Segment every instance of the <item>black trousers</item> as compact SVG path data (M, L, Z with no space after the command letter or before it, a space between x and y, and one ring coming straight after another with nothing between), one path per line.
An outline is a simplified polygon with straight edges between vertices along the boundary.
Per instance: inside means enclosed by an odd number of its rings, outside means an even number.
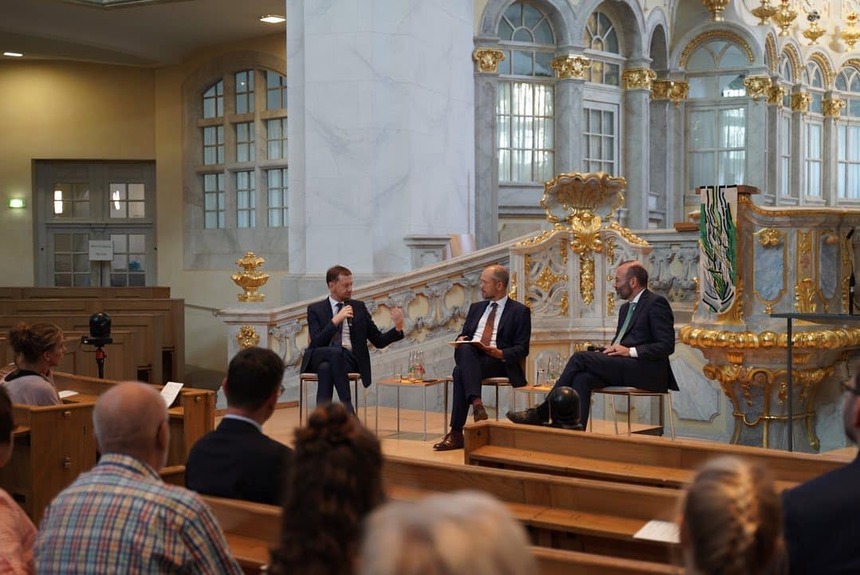
M455 367L453 371L453 387L452 410L450 424L452 430L461 431L467 419L469 406L476 397L481 397L481 380L490 377L506 377L507 373L503 362L484 353L474 346L467 344L460 344L455 347Z
M313 349L310 361L308 365L308 371L318 374L318 384L316 401L318 405L332 401L334 390L337 390L338 397L349 412L355 413L349 386L348 373L358 371L357 361L351 351L338 345Z

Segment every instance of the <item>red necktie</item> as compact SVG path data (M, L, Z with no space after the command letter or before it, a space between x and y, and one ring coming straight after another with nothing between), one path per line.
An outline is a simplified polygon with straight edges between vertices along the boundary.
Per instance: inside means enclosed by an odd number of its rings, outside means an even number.
M496 310L498 304L494 302L490 304L490 312L483 330L480 341L484 345L489 347L491 340L494 327Z

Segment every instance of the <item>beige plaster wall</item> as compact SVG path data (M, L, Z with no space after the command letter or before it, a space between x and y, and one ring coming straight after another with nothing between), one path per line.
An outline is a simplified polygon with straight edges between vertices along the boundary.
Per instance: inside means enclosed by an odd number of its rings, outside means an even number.
M185 78L221 55L236 51L258 51L277 56L285 62L285 38L281 32L260 39L213 47L190 56L182 65L155 70L68 62L0 62L0 216L0 261L4 262L0 285L17 286L33 285L36 247L33 238L32 160L37 159L156 160L157 211L158 285L169 286L174 297L184 298L189 306L186 313L186 363L210 369L225 370L227 349L224 324L210 312L193 307L218 308L237 305L236 294L241 291L228 277L237 270L187 271L184 267L182 247L186 232L183 228L184 186L182 175L183 108L182 87ZM269 302L280 303L280 284L286 270L265 269L272 277L262 291ZM8 199L22 196L27 202L26 210L9 210Z

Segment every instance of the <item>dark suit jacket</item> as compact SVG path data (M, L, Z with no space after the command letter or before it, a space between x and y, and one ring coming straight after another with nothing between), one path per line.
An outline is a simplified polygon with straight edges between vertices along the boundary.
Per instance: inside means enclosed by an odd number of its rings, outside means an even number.
M282 503L281 494L288 469L292 462L292 449L260 433L251 423L225 417L214 431L210 432L196 442L192 448L186 464L185 482L188 488L207 495L278 505Z
M624 361L624 383L613 383L617 385L628 385L653 391L679 390L670 366L669 357L674 351L675 337L673 312L667 300L662 296L646 289L641 295L630 324L620 344L626 347L635 347L638 355L638 361ZM630 303L621 305L616 335L618 334Z
M531 331L531 316L529 307L509 298L506 303L499 321L496 337L496 347L503 352L503 361L507 374L512 386L521 387L527 384L522 364L529 352L529 347ZM480 319L491 302L486 300L471 305L459 337L464 336L468 338L474 337Z
M860 573L860 498L857 493L860 488L860 457L846 466L818 477L782 494L784 525L784 535L788 550L790 570L792 575L814 574L819 575L842 573Z
M394 342L404 338L404 333L393 327L389 330L383 333L374 322L364 303L358 300L348 300L353 309L353 316L350 327L350 339L352 346L352 353L356 360L364 387L368 387L372 384L370 356L367 345L368 340L377 348L383 348ZM310 343L303 356L301 371L307 371L311 356L311 351L315 348L329 346L335 334L340 328L332 323L333 314L328 297L322 301L308 306L308 324L310 336Z

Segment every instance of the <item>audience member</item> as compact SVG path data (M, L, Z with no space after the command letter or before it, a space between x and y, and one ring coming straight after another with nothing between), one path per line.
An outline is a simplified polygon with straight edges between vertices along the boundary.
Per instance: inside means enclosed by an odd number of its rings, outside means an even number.
M463 491L429 496L417 502L393 502L385 504L368 518L362 540L359 568L360 575L531 575L538 572L535 559L529 549L525 531L504 505L485 493L473 491Z
M302 358L301 372L310 372L318 374L317 405L331 401L335 388L341 401L350 412L354 413L348 378L348 372L358 372L365 388L371 384L371 365L367 342L371 342L376 348L383 348L396 341L403 339L404 316L401 308L393 307L389 311L394 327L383 333L376 325L363 302L351 299L353 288L353 273L345 267L338 265L327 270L326 280L330 293L326 299L308 306L307 311L310 342Z
M34 574L33 546L36 535L36 529L32 522L22 509L5 490L0 489L0 573L14 575ZM13 448L12 436L14 427L12 403L5 389L0 385L0 468L4 467L11 459Z
M860 513L860 498L857 493L860 486L860 454L854 460L843 467L820 476L782 494L783 500L785 536L791 573L797 575L811 574L822 575L834 573L860 573L860 524L856 521ZM843 384L843 420L845 436L855 444L860 443L860 393L856 374Z
M620 307L617 329L611 345L599 351L574 352L553 389L563 386L572 387L580 398L580 423L585 429L589 415L592 389L610 386L630 386L657 392L678 389L669 361L675 345L674 316L668 301L662 296L647 289L648 272L638 261L628 261L619 265L616 271L614 284L618 297L627 301ZM508 413L508 418L515 423L543 425L549 420L549 404L545 401L537 407L522 411Z
M36 323L31 326L21 323L9 332L9 340L14 352L14 368L3 377L2 384L6 388L13 403L42 406L47 405L59 405L61 401L54 385L51 370L61 362L66 352L62 330L56 325L49 323Z
M385 499L382 480L382 454L379 440L340 404L329 403L318 407L311 415L307 426L296 430L294 462L290 471L286 490L280 547L272 552L269 572L279 575L352 575L355 571L362 520Z
M480 277L480 290L484 300L471 304L461 332L456 341L461 342L454 347L455 366L453 372L453 393L450 432L439 442L434 445L434 450L443 451L463 448L463 429L471 405L474 422L486 420L488 416L481 397L481 379L495 377L507 377L514 388L527 385L521 362L528 356L531 331L531 317L529 307L507 297L509 278L507 269L499 265L491 265L484 269Z
M35 560L38 573L65 575L103 573L160 573L241 574L241 569L229 554L225 538L215 517L198 495L184 488L165 484L157 473L165 465L169 447L168 407L156 389L143 383L127 382L114 386L97 399L93 417L96 439L102 457L91 471L82 474L49 505L42 520L35 544Z
M283 387L284 362L274 351L257 347L251 347L238 352L230 362L223 386L228 406L227 411L217 428L197 441L192 448L186 463L185 481L187 487L203 494L270 504L281 504L281 492L293 451L283 444L264 435L262 426L273 414Z
M700 468L686 494L682 510L681 540L688 573L699 575L752 575L780 573L784 568L784 554L782 550L780 502L769 475L764 468L734 457L724 456L709 461Z

